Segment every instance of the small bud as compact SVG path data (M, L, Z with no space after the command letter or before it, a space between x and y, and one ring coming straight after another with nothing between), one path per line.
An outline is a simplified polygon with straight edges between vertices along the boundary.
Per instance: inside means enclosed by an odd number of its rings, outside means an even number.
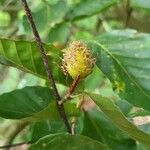
M67 74L67 73L74 79L80 76L80 78L84 78L92 72L92 69L95 63L95 58L93 58L91 52L90 54L90 50L86 47L86 45L79 41L74 41L74 42L70 44L69 48L67 50L63 55L64 57L62 61L62 67L61 67L64 73Z

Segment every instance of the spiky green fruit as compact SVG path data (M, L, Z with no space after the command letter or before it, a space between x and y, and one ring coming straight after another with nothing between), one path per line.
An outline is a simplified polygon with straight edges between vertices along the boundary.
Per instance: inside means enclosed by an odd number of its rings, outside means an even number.
M74 42L70 44L69 48L67 50L64 54L63 56L64 56L62 63L62 67L61 67L64 73L67 74L67 73L74 79L80 76L80 78L84 78L92 72L92 69L95 63L95 58L93 58L91 53L90 51L85 44L79 41L74 41Z

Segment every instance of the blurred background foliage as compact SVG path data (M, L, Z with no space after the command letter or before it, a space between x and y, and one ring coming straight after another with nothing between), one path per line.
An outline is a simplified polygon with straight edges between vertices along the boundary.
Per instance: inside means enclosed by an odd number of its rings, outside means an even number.
M52 43L57 47L61 49L65 48L69 42L78 39L94 39L95 36L99 35L104 32L110 31L116 29L133 28L140 32L150 33L150 0L121 0L114 4L109 4L113 6L106 8L99 13L93 14L89 14L78 17L78 12L85 9L84 4L87 3L88 10L90 9L91 3L88 4L89 0L37 0L39 1L27 0L28 3L32 11L33 16L39 32L43 42L48 43ZM28 40L28 41L33 40L32 32L25 16L24 10L22 8L21 1L17 0L0 0L0 37L3 38L19 39ZM17 121L8 120L0 118L0 145L11 143L16 141L18 142L24 140L35 140L42 136L56 131L48 129L55 125L55 128L64 131L58 122L57 122L50 126L48 122L37 123L23 130L14 140L13 137L15 138L14 131L18 131L18 128L23 128L26 126L18 125ZM37 85L45 86L46 82L42 79L30 74L22 72L14 68L0 65L0 94L12 91L12 90L22 88L26 86L30 86ZM104 76L104 75L95 68L93 73L88 77L88 81L85 85L87 91L91 89L90 85L91 86L97 88L97 93L99 88L101 89L101 94L106 95L112 97L112 98L117 96L113 91L110 82ZM114 146L119 140L120 144L126 144L125 149L128 149L128 145L131 149L135 149L135 142L130 139L124 135L114 127L111 127L112 132L118 132L119 139L117 137L112 140L112 137L106 137L109 135L104 135L104 138L108 138L110 143L109 144ZM136 108L124 101L123 102L117 101L116 103L126 115L126 116L130 118L135 117L138 113L145 114L140 109ZM99 119L102 123L107 124L108 120L105 116L101 115ZM147 124L139 127L143 130L150 131L150 128ZM73 7L76 5L83 2L83 6L79 7ZM136 149L142 150L142 145L138 143L138 148ZM111 132L107 129L103 129L106 133ZM36 135L37 131L40 131L40 135ZM40 129L41 126L45 126L44 129ZM86 133L83 129L83 135L86 135ZM84 118L89 120L88 115ZM123 143L125 138L128 142ZM72 8L76 8L75 12ZM85 124L82 121L81 124ZM79 129L80 133L80 126Z

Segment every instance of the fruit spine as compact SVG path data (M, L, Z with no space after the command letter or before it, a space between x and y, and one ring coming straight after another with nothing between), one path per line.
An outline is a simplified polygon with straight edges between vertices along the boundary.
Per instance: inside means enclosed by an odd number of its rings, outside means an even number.
M80 78L84 78L92 72L92 69L95 63L95 58L93 58L91 53L90 51L85 44L80 41L75 41L71 43L67 50L63 55L62 65L61 67L64 73L64 74L68 74L67 73L74 79L80 76Z

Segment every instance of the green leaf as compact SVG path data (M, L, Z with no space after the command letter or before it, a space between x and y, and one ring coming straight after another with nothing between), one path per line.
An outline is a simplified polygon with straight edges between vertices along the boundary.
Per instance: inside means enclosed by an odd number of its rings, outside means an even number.
M137 150L149 150L149 148L146 148L143 144L139 143L137 143Z
M49 120L45 120L47 121L38 122L33 125L31 129L31 141L30 139L31 143L37 142L35 141L39 140L42 136L43 137L47 135L50 134L51 130L50 120L49 122Z
M53 102L49 103L49 105L39 112L32 116L24 119L25 122L26 120L29 121L33 122L38 121L49 119L51 121L56 121L60 119L60 116L57 109L57 106L54 100ZM64 105L65 111L67 115L68 119L69 118L73 116L76 117L80 115L80 113L79 109L76 108L76 104L68 102L67 101Z
M30 138L31 143L35 143L37 141L41 138L45 136L50 134L54 134L60 132L65 132L66 129L65 128L61 121L62 120L55 120L51 121L49 120L45 120L41 122L37 122L32 126L31 131L31 140Z
M0 11L0 26L1 28L8 27L9 26L11 22L11 18L9 13L5 11L4 13L4 11ZM6 33L1 31L1 35L3 35L3 33ZM1 7L2 7L2 6L1 5Z
M45 69L42 62L40 54L35 42L23 41L17 41L5 39L1 39L0 42L0 63L18 68L19 69L26 72L31 73L38 76L46 79L47 78ZM60 50L51 45L49 45L43 44L44 47L49 61L49 67L51 68L56 81L59 82L65 82L63 81L65 77L60 69L59 63L60 59Z
M46 7L44 4L44 6L34 12L32 12L32 16L33 16L35 23L39 32L41 32L47 28L49 19L48 14L50 10L49 11L49 7ZM32 32L28 21L26 16L24 15L22 19L23 26L25 31L30 33Z
M93 110L86 112L85 112L83 120L84 120L84 124L82 133L81 134L89 137L95 140L97 140L107 145L108 145L109 148L113 150L136 150L136 145L135 141L130 138L126 135L114 125L113 126L112 122L107 119L106 116L95 107Z
M36 7L32 7L32 15L33 17L38 30L44 37L46 33L50 27L57 23L61 22L67 10L67 2L64 0L60 0L55 3L52 4L50 1L47 1L45 5L43 2L39 3ZM27 19L25 15L24 15L22 19L22 23L25 31L30 33L31 31L31 29Z
M131 7L136 8L140 8L150 11L150 1L148 0L143 0L145 1L141 0L132 0L131 3Z
M67 15L63 18L67 21L80 19L91 16L95 14L97 14L110 6L115 4L119 1L117 0L95 0L97 1L89 0L82 0L78 3L77 3L73 6L69 10L66 14Z
M6 1L5 0L1 0L0 3L1 4L2 4Z
M111 96L109 97L115 96L115 95L112 89L110 81L106 78L105 78L104 74L100 71L98 67L95 66L93 69L92 73L86 77L86 79L84 81L84 90L87 92L91 92L99 94L102 93L103 96Z
M126 133L132 138L135 140L136 140L144 144L148 147L150 148L150 134L148 134L144 132L139 129L129 121L128 120L122 113L119 109L119 108L115 106L111 100L105 97L100 96L102 95L94 94L89 94L89 95L94 101L98 106L111 121L120 129Z
M121 99L124 99L128 101L134 105L140 107L142 107L147 110L150 111L150 65L150 35L148 34L137 33L135 30L120 30L116 31L113 31L109 33L106 33L102 35L97 38L97 42L91 42L89 46L93 51L97 60L96 64L102 71L111 81L113 85L113 89L120 95Z
M126 101L122 100L116 100L115 103L115 105L117 105L121 111L125 116L129 116L129 114L131 110L133 107L133 105L132 105Z
M56 24L55 26L51 28L48 34L48 40L47 38L48 42L52 43L55 42L62 43L66 42L66 39L69 32L69 25L64 23L59 23L61 24Z
M92 90L93 91L99 88L101 83L105 80L104 79L102 73L100 72L98 67L94 67L92 73L88 76L87 77L84 82L84 86L86 91L91 91Z
M13 119L19 119L31 116L42 110L46 107L47 107L51 100L52 102L53 98L54 100L53 95L50 91L49 88L42 87L38 87L38 86L36 87L26 87L22 89L12 91L12 92L2 94L1 96L0 94L0 116L4 118Z
M141 130L150 134L150 123L148 122L146 123L144 123L138 126ZM149 117L148 115L147 118ZM144 118L144 117L143 116L143 118Z
M78 135L71 135L66 133L62 133L60 134L54 134L46 136L45 137L40 139L37 143L33 144L29 149L30 150L49 150L51 148L57 150L89 150L109 150L109 148L105 145L99 142L84 136Z
M58 23L63 22L63 18L65 15L68 9L68 2L65 0L58 0L57 3L56 3L52 5L51 6L50 10L49 17L51 21L49 21L53 24L57 24Z
M26 87L22 89L12 91L12 92L2 94L1 96L0 94L0 117L6 118L9 119L24 119L24 121L39 121L48 119L53 120L60 119L59 116L57 109L56 104L54 100L53 94L50 89L45 87L36 86L34 87ZM65 107L66 113L68 117L74 116L78 116L79 115L79 111L76 107L75 104L67 103L66 102Z

